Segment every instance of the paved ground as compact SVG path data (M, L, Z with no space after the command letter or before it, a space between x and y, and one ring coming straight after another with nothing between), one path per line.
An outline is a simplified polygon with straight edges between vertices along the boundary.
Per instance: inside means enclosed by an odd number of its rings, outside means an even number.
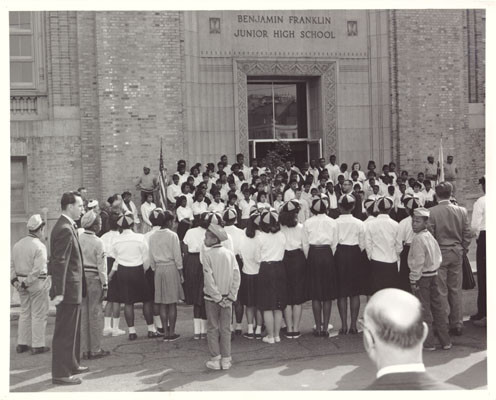
M203 365L209 356L206 341L196 341L192 339L191 307L179 306L177 331L182 335L178 342L168 343L154 339L145 339L146 328L141 315L137 322L138 340L130 343L127 336L104 338L102 347L112 351L112 355L104 359L83 362L91 371L83 375L83 384L72 387L59 387L51 384L51 352L36 356L15 353L17 322L14 317L11 322L10 369L10 390L14 392L113 391L277 390L347 390L364 388L374 379L375 371L363 349L361 334L327 339L313 337L310 332L313 322L310 303L306 303L303 318L303 336L296 340L282 339L281 343L273 345L240 337L234 338L232 348L234 367L228 371L209 371ZM424 353L424 362L433 376L466 389L483 389L487 384L486 330L466 322L464 335L453 339L453 350ZM476 290L465 292L464 314L469 315L475 312ZM54 317L50 315L47 330L49 344L53 335ZM339 327L337 308L333 303L332 322L334 326ZM126 325L122 317L121 329Z

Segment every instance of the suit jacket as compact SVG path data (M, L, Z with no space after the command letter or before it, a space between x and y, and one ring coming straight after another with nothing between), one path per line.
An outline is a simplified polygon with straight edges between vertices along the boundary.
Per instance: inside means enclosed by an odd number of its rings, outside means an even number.
M51 232L50 243L51 255L48 269L49 273L52 277L52 285L50 291L50 296L53 300L54 296L63 295L63 303L72 304L80 304L82 300L86 295L86 283L84 273L82 252L79 243L77 232L66 217L61 215Z
M425 372L406 372L402 373L393 373L384 375L374 381L371 385L366 388L366 390L456 390L461 388L456 386L437 381Z
M464 207L457 206L447 201L444 201L430 209L429 224L429 229L439 244L440 248L449 248L468 249L471 241L471 234L467 211Z

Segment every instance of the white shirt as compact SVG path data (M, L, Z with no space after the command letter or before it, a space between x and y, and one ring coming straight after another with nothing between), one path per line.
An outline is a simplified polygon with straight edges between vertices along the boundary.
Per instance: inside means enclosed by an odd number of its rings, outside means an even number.
M123 201L122 203L124 210L128 211L132 213L134 217L134 222L135 224L139 224L140 223L140 219L139 219L137 207L135 206L134 202L130 201L129 206Z
M160 230L160 226L153 226L152 229L143 235L144 236L144 240L148 247L149 247L150 239L151 235L155 233L156 231Z
M360 220L354 217L350 214L341 214L336 220L338 227L338 244L354 246L352 245L358 245L362 251L365 249L365 229L363 221Z
M248 238L243 230L244 237L239 244L239 249L241 256L243 260L243 273L249 275L253 275L258 274L260 266L258 259L259 247L257 236L258 237L261 231L256 231L255 238Z
M170 203L174 205L176 202L176 197L178 197L182 195L182 192L180 186L172 183L167 188L167 198Z
M308 219L304 224L305 241L310 245L329 245L334 253L335 253L338 242L338 226L336 221L324 214L318 214Z
M423 207L425 203L425 197L423 193L421 192L415 193L415 191L412 195L413 197L418 199L420 203L421 207Z
M256 205L256 202L251 199L248 200L248 201L243 198L238 202L238 205L241 211L241 219L249 219L250 211L251 207Z
M285 202L293 199L296 197L295 193L290 187L289 190L288 188L284 194L284 200Z
M203 244L205 238L205 234L206 230L200 226L188 230L185 235L183 241L188 247L188 252L193 253L199 253Z
M204 201L201 202L195 201L192 206L192 209L193 215L198 215L204 212L207 212L208 208L208 206L206 202Z
M224 228L227 234L231 236L233 243L233 250L235 255L240 255L239 244L240 246L241 241L243 241L246 236L243 230L233 225L229 225L231 226L225 226Z
M182 176L179 172L175 172L175 174L179 176L179 180L178 185L181 186L182 184L182 183L186 182L189 176L189 174L188 172L184 172L184 173Z
M199 174L199 175L195 177L192 175L194 179L194 182L193 183L195 187L202 183L203 182L203 178L202 175Z
M194 201L194 197L192 193L187 193L189 194L184 194L187 200L186 207L192 209L192 206Z
M284 203L284 201L280 201L276 200L274 202L274 208L278 213L280 210L280 209Z
M409 216L399 222L398 238L401 243L410 244L411 244L413 237L414 233L412 227L412 218L413 217Z
M223 202L221 201L218 203L217 204L214 200L208 207L208 211L222 213L224 210L225 206Z
M374 221L369 222L366 229L365 234L366 252L367 250L368 259L386 263L398 262L398 254L401 253L403 247L398 235L399 225L396 221L392 220L387 214L379 214Z
M337 164L331 165L333 164L329 163L324 167L328 170L329 176L329 177L333 182L335 185L337 182L337 178L338 176L341 172L339 167Z
M382 368L377 372L376 377L377 379L385 375L395 373L418 372L424 372L426 371L425 367L423 363L415 363L411 364L394 365Z
M334 209L338 208L338 200L335 192L331 193L327 192L327 195L329 199L329 208Z
M428 201L433 202L434 200L435 191L431 188L429 191L423 190L422 193L426 202Z
M106 255L106 256L110 257L115 258L113 254L112 252L111 254L112 248L112 246L114 239L120 235L119 231L113 231L111 230L102 235L101 238L104 244L104 251Z
M242 168L240 168L240 170L243 174L245 179L245 183L247 181L251 181L251 168L243 164Z
M180 223L183 219L188 219L192 220L193 218L193 212L190 208L181 206L176 209L177 218Z
M486 230L485 222L486 218L485 195L481 197L474 203L471 223L471 227L477 237L478 237L481 230Z
M286 239L285 250L289 251L298 249L302 249L306 256L308 253L308 243L305 239L305 235L302 223L299 223L294 227L281 226L281 231L284 235Z
M286 242L286 238L284 234L280 231L276 233L268 233L262 232L257 236L258 244L258 252L257 259L259 262L282 261L284 256Z
M151 203L146 202L141 205L141 212L143 220L146 224L151 225L151 223L149 219L150 214L156 207L156 206L153 202Z
M300 209L298 213L298 222L302 224L311 216L310 208L308 202L305 200L301 199L299 200L298 200L300 204Z
M374 201L382 197L380 194L371 194L366 198L369 199L374 200Z
M309 168L308 172L313 175L313 183L317 182L318 180L319 173L320 173L318 169L316 168Z
M144 239L144 235L134 232L130 229L125 229L120 235L113 240L111 252L109 253L114 254L115 261L116 260L112 269L116 271L119 265L132 267L142 265L146 271L149 265L149 252L148 247Z

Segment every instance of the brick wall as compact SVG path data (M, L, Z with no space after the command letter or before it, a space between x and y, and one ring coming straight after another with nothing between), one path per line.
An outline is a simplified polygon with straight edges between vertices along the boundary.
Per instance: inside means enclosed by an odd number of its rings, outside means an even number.
M479 193L475 177L484 174L484 130L468 128L468 86L466 24L466 10L397 10L391 14L392 22L396 35L390 47L396 51L392 60L392 74L393 134L397 136L398 144L398 159L400 168L413 172L421 171L428 154L432 154L437 159L439 140L442 134L445 158L448 154L453 155L459 168L457 199L470 208L474 193Z
M97 12L95 24L96 28L96 38L101 167L102 191L102 198L106 198L110 194L128 189L134 190L135 180L142 172L143 166L148 163L154 173L158 173L160 140L162 137L166 164L169 170L173 169L175 161L183 157L184 153L182 138L182 65L180 33L180 12L156 12ZM139 203L136 190L135 202Z

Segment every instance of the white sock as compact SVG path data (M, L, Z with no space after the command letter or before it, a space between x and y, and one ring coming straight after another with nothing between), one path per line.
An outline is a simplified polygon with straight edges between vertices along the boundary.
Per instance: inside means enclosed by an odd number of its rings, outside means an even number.
M200 334L201 330L201 320L196 318L193 319L194 325L194 334Z
M261 329L263 328L259 325L257 326L256 327L255 333L257 334L261 334Z
M163 328L160 316L153 316L154 323L157 328Z
M156 332L156 329L154 324L153 323L149 325L147 325L149 333L150 332Z
M231 322L230 327L230 331L233 332L234 328L233 329L233 325Z
M202 334L206 334L207 332L207 320L200 319L200 331Z
M107 329L111 329L111 327L112 317L104 317L104 329L109 330Z
M242 324L240 323L236 323L236 330L242 330Z
M128 328L129 332L129 334L133 334L134 333L135 335L136 331L134 326L133 326Z
M248 328L248 333L253 333L253 324L248 324L247 330Z
M112 318L112 325L114 330L120 329L119 328L119 326L120 318Z

